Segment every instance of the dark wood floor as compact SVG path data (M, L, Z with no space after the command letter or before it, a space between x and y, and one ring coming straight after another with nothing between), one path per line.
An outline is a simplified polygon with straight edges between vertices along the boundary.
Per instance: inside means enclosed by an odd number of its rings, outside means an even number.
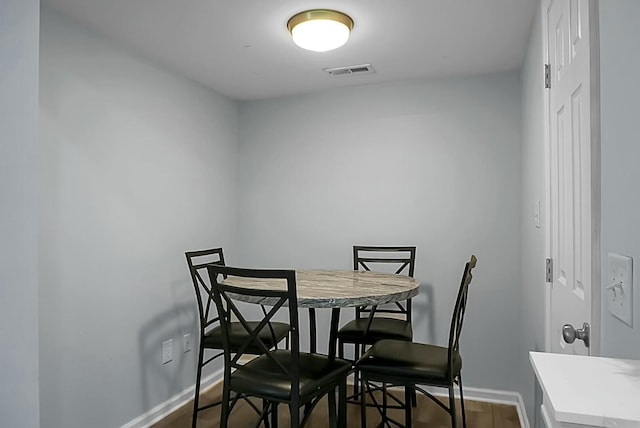
M508 405L465 400L465 404L468 428L521 428L516 407ZM413 410L413 427L420 428L450 428L451 424L448 414L425 397L418 395L418 404ZM182 428L191 426L192 402L190 402L156 424L151 428ZM230 427L247 427L252 426L256 419L256 413L246 403L239 403L231 414ZM311 418L306 427L311 428L328 428L328 412L325 398L313 411ZM220 407L217 406L199 413L198 420L198 428L219 428ZM350 428L361 427L359 405L348 405L347 421ZM367 426L374 427L379 423L380 418L375 409L370 407L367 414ZM219 387L214 387L202 394L201 400L219 400L220 392ZM279 413L279 427L289 427L289 419L288 412L285 406L281 406ZM398 410L391 410L390 415L403 422L403 412Z

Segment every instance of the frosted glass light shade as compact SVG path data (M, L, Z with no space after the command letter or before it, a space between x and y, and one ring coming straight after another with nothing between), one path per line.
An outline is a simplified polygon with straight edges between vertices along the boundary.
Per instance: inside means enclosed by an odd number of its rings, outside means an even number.
M295 44L302 48L318 52L322 52L335 49L345 44L348 39L353 26L353 22L351 18L340 12L328 10L311 10L297 14L290 19L287 25Z

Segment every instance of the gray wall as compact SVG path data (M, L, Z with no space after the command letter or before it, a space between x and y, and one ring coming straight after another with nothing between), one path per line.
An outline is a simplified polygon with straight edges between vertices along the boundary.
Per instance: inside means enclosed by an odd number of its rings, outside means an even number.
M602 303L602 355L640 360L640 229L637 224L640 217L640 198L637 193L640 180L640 170L637 165L640 158L640 146L638 127L640 88L637 83L640 72L640 57L637 52L637 45L640 38L640 3L636 0L609 0L600 2L601 95L602 185L602 284L607 285L607 253L616 253L628 255L634 258L634 318L633 329L608 313L606 291L603 286Z
M222 244L232 255L235 214L238 120L237 104L187 80L168 73L120 49L54 13L43 10L40 72L41 156L40 339L42 426L49 428L113 427L122 425L193 385L196 352L182 353L182 334L197 332L192 287L184 259L184 251ZM161 365L161 341L174 338L174 362ZM18 163L15 180L32 180L26 158ZM19 275L36 271L31 259L20 254L29 265ZM25 299L35 293L26 287ZM30 217L37 212L30 203ZM35 312L33 300L26 306ZM36 351L28 359L36 359Z
M37 162L38 80L38 66L39 2L35 0L3 0L0 4L0 344L0 425L8 427L21 427L30 428L39 426L38 375L38 249L37 230L38 178Z
M191 385L194 354L179 354L170 365L160 366L160 342L172 336L178 345L183 332L195 332L191 290L181 257L182 251L220 243L228 249L230 263L270 266L350 268L351 244L413 243L419 247L417 276L424 284L416 305L417 339L445 342L449 314L462 265L472 250L480 257L464 334L465 384L521 391L531 420L537 397L526 351L544 348L542 265L545 227L535 229L532 216L537 200L544 202L543 119L541 81L542 45L539 15L533 25L520 83L515 73L386 85L245 104L240 121L235 103L163 71L46 11L43 17L41 93L42 142L40 159L42 196L38 199L36 131L38 3L11 0L1 3L0 36L14 43L1 44L0 94L2 235L0 264L3 339L12 345L2 357L3 383L0 418L4 422L20 419L20 426L38 426L38 348L35 303L38 299L36 213L40 213L42 426L111 426L123 424ZM640 61L633 53L639 35L640 5L636 0L600 1L602 113L602 235L603 281L608 251L637 256L639 237L632 228L640 209L633 185L637 182L634 117ZM628 328L608 314L603 294L602 354L619 357L640 358L639 291L635 293L636 328ZM507 338L523 333L518 351ZM100 324L92 327L82 321L99 314ZM237 165L238 128L240 132L240 170ZM235 194L241 195L236 225ZM203 197L194 205L193 193Z
M546 202L545 176L544 89L542 31L541 9L539 6L531 29L525 62L521 70L522 82L522 142L522 223L521 227L522 243L522 276L521 315L523 328L521 332L521 385L519 390L522 394L530 423L535 426L541 395L536 384L535 377L529 362L529 351L545 351L545 291L547 286L544 278L545 236L548 232L545 222ZM534 216L538 200L541 204L541 220L540 229L535 226Z
M415 304L416 339L444 344L462 267L472 252L479 257L464 330L465 385L477 387L520 391L521 348L513 345L521 329L520 244L521 214L521 85L518 73L408 82L257 102L238 105L182 78L171 75L46 9L42 19L41 75L41 221L41 386L43 427L120 426L192 385L195 353L183 354L179 350L182 333L196 334L192 292L182 255L185 250L223 244L230 263L258 266L350 268L353 243L418 245L417 278L424 284ZM173 363L160 365L160 343L170 337L177 345ZM85 321L99 319L93 326Z
M355 244L414 244L418 247L416 275L423 287L414 304L416 340L446 343L452 307L464 264L473 252L479 260L471 292L462 345L465 358L465 385L518 391L519 385L519 347L514 345L520 330L520 119L520 84L517 72L481 76L421 81L358 88L242 104L238 198L238 243L244 264L261 266L305 268L351 268L351 246Z

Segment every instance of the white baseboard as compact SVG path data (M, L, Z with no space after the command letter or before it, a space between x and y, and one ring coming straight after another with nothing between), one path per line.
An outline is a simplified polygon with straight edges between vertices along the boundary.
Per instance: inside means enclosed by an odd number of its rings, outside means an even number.
M511 405L516 407L521 427L524 428L530 428L522 396L517 392L468 387L464 387L465 399L477 401ZM170 414L188 402L193 399L194 390L195 386L192 386L133 420L122 426L121 428L147 428ZM222 380L222 368L203 380L201 384L201 390L205 390L214 385ZM433 388L425 388L432 394L438 396L447 396L443 393L443 389ZM456 397L459 397L459 390L456 390Z
M465 400L468 399L476 401L504 404L515 406L517 410L521 428L530 428L523 399L520 393L511 391L494 390L470 387L464 386L464 392Z
M174 396L131 421L120 427L122 428L147 428L169 415L193 399L195 390L195 385L186 389L180 393ZM223 373L223 368L208 376L201 381L201 392L221 381Z

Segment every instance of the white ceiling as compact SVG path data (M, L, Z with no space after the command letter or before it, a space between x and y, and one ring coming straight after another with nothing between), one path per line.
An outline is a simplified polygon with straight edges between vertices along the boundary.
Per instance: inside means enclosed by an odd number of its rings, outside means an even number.
M143 56L206 85L233 99L248 100L303 93L332 88L437 76L474 74L518 69L522 64L530 27L538 0L205 0L204 0L42 0L43 4L52 8ZM328 8L343 11L353 18L355 26L348 44L334 51L319 53L302 50L293 44L286 28L287 19L298 12L313 8ZM330 76L322 69L371 63L376 70L375 74L340 76Z

